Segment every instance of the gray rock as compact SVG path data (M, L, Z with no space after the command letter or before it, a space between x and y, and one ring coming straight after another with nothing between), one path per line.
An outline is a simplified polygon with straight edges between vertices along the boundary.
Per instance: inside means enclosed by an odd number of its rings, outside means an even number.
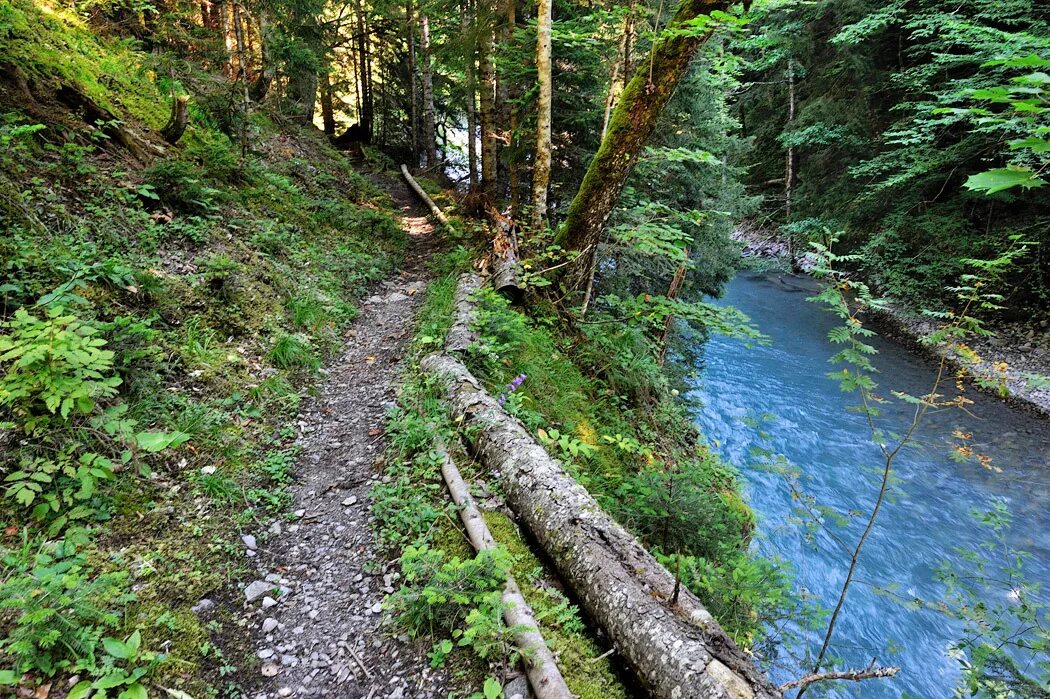
M199 616L207 614L215 608L216 604L211 600L203 597L198 603L191 608L192 611Z
M275 652L271 649L264 649L257 652L258 657L265 660L270 658L274 656Z
M263 609L267 609L272 607L276 605L277 601L270 597L268 595L262 599L261 605Z
M265 619L262 625L262 629L264 633L270 633L278 627L278 623L276 619L270 617Z
M247 602L251 603L263 596L273 588L273 584L264 580L256 580L251 583L245 588L244 592Z

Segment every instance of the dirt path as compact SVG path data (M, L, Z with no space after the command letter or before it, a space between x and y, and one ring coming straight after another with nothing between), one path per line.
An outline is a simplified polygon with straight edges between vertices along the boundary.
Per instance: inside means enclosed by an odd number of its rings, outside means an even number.
M434 245L432 227L402 182L385 183L404 216L403 223L410 237L406 262L399 275L385 282L362 302L362 313L348 333L344 355L331 366L319 397L310 401L298 418L301 452L292 489L297 520L292 523L276 523L257 539L258 579L245 589L254 648L262 664L256 699L297 696L390 698L445 696L446 677L430 668L424 651L382 626L381 601L395 586L396 565L388 567L375 549L369 522L369 490L376 476L374 461L384 450L383 427L385 409L395 401L395 383L428 277L425 261Z

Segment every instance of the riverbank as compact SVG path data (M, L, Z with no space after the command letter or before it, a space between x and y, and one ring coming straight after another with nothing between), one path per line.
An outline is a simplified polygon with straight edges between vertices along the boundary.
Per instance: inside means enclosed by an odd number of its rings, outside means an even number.
M966 344L981 358L976 364L966 364L965 368L978 389L997 396L1012 406L1050 420L1050 385L1039 377L1050 377L1050 323L1045 322L1038 328L1016 323L994 325L989 328L994 334L987 337L971 337ZM869 316L880 332L930 360L937 361L946 354L952 371L959 371L965 365L957 353L946 348L929 345L924 342L937 328L936 322L898 304L890 304L885 311ZM742 244L742 257L753 259L766 259L782 263L786 272L790 268L787 244L768 229L749 224L741 224L733 231L733 239ZM803 274L812 267L802 262Z

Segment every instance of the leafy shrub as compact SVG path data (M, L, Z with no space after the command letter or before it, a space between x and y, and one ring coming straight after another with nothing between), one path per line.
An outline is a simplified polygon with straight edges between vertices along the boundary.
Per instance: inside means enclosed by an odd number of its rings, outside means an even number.
M41 319L20 308L12 319L0 327L10 332L0 335L0 407L12 420L0 423L0 427L18 430L26 436L17 449L0 457L5 473L5 495L24 507L32 507L32 515L41 521L56 515L49 530L56 534L69 521L85 518L97 513L90 505L100 481L113 478L115 458L126 464L134 459L134 449L154 452L182 443L189 436L181 433L135 432L137 422L126 417L127 404L101 405L102 401L115 396L122 379L113 373L115 352L108 350L97 325L77 319L60 307L52 307Z
M147 184L152 185L154 191L163 203L175 210L183 213L202 215L211 212L214 208L220 192L204 184L200 171L192 164L183 160L164 160L153 165L144 172L144 177Z
M243 265L224 254L214 254L199 263L202 278L208 290L219 299L226 300L231 300L236 292L238 275L243 269Z
M88 565L86 556L69 540L45 543L36 542L23 535L22 546L1 552L5 576L0 581L0 647L13 664L10 669L13 673L38 672L47 676L63 673L91 672L96 670L100 644L107 630L117 627L121 620L118 608L135 598L129 591L127 572L97 574Z
M498 641L502 610L501 595L510 564L506 551L498 548L480 551L476 557L464 559L456 557L446 560L444 552L425 548L407 547L401 557L401 572L406 583L385 601L409 635L414 637L424 633L432 636L441 631L452 632L462 645L469 645L485 657L490 643ZM442 657L452 650L449 641L443 650L439 642L437 657Z

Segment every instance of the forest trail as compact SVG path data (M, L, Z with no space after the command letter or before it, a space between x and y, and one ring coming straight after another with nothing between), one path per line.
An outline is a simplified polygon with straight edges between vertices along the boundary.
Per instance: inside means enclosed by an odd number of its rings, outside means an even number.
M445 696L443 672L431 670L424 652L383 624L382 600L396 585L397 566L388 564L376 548L369 522L370 490L377 477L374 461L384 452L384 413L393 403L402 358L430 275L426 262L436 242L424 210L401 181L381 182L402 213L402 225L409 236L405 263L396 275L381 284L361 302L362 313L347 333L344 354L329 369L320 394L305 406L297 421L301 451L291 489L296 517L292 523L273 523L257 543L258 581L248 586L252 647L262 663L255 699L295 696L390 698Z

